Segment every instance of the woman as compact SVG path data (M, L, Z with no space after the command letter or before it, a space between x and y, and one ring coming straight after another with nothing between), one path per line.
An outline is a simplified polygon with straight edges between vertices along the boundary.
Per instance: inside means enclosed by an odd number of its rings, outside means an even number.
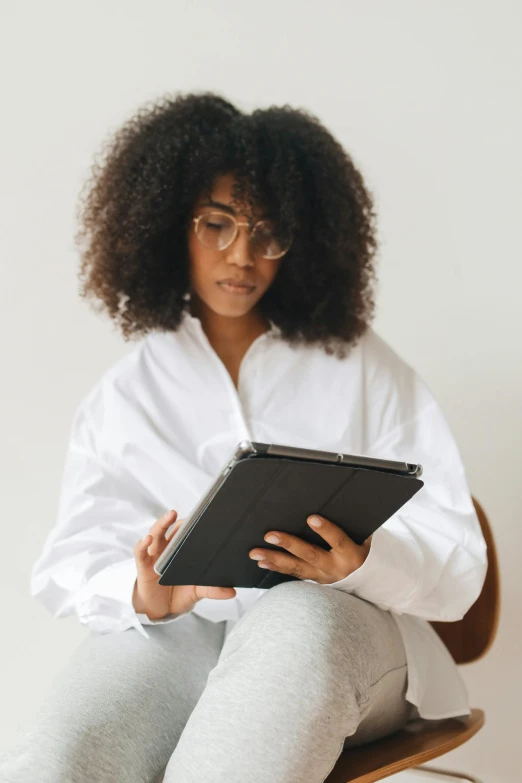
M0 763L0 780L50 782L138 781L319 783L327 777L342 750L390 734L418 717L431 720L470 713L467 695L457 668L428 620L459 620L479 595L485 575L486 551L459 453L443 415L422 378L372 330L375 236L373 200L351 158L312 114L286 106L243 113L216 94L200 93L166 98L137 112L116 134L90 180L77 239L82 250L82 293L101 302L127 339L140 337L137 347L107 371L79 405L72 427L57 521L32 572L32 591L57 618L73 614L92 631L54 682L44 704ZM239 440L246 439L418 462L424 466L424 489L359 547L330 520L321 518L316 529L331 547L328 551L285 533L284 518L270 520L280 549L263 549L263 541L249 553L262 567L299 577L268 590L197 586L160 587L153 565L181 522L225 463Z

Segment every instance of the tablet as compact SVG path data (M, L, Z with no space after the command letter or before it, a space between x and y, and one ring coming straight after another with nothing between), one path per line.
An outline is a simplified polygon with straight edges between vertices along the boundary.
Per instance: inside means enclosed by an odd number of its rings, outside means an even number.
M307 524L307 517L316 512L338 525L359 545L363 542L422 488L422 465L258 442L241 441L204 497L186 518L154 565L154 570L160 575L159 584L168 586L187 584L233 587L269 588L279 583L297 579L293 576L260 569L248 555L252 548L259 547L287 552L283 548L264 542L264 535L273 529L289 533L329 551L330 545Z

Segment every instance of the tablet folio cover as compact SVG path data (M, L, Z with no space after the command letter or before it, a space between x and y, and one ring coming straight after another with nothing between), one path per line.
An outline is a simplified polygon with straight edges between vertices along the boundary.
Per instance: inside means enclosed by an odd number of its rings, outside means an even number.
M288 532L328 550L330 546L307 523L307 517L317 512L341 527L359 545L397 511L423 486L423 481L415 477L366 468L354 468L339 464L296 460L283 457L257 457L243 460L233 467L226 480L173 556L159 580L162 585L192 584L231 587L269 588L283 582L298 579L294 576L260 569L249 557L249 551L255 547L288 552L282 548L265 542L264 535L270 531Z

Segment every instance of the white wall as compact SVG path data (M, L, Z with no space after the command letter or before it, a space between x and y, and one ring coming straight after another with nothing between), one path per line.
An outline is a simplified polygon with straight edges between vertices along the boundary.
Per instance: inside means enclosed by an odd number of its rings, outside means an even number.
M499 549L503 586L502 616L496 645L485 659L463 669L474 704L487 712L487 725L478 737L442 761L449 767L467 769L491 782L518 783L520 676L520 552L522 547L520 487L522 460L520 445L522 244L520 237L522 139L520 4L506 0L351 0L266 0L262 5L228 0L70 3L52 0L0 5L2 97L1 145L1 323L3 365L2 396L0 603L2 609L0 751L8 745L29 712L42 700L50 679L88 632L73 619L55 621L29 595L29 571L54 520L68 431L75 406L106 368L130 349L106 321L93 313L77 296L77 256L73 247L74 211L78 192L101 140L144 101L178 90L213 89L246 109L284 102L313 110L354 155L376 197L380 216L380 283L376 329L422 374L441 403L460 445L472 490L490 515Z

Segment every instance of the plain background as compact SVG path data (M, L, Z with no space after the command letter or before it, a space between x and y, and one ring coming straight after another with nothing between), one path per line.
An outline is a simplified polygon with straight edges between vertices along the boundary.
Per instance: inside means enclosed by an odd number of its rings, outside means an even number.
M214 90L244 109L285 103L313 111L353 156L374 195L379 215L379 283L375 329L423 376L445 412L461 450L471 488L489 515L499 548L503 594L498 640L486 658L463 669L473 705L485 709L488 723L479 736L438 763L471 772L492 783L519 783L519 713L522 694L520 670L521 430L522 358L520 217L522 205L521 5L517 2L465 0L322 0L267 0L260 4L224 0L69 3L0 3L2 98L1 147L2 396L1 415L2 540L1 544L0 751L9 744L26 717L43 700L48 683L88 632L74 617L56 621L29 594L29 571L54 523L69 429L77 404L107 368L134 346L125 343L106 318L96 314L78 297L78 257L73 240L77 196L101 142L143 103L176 91Z

